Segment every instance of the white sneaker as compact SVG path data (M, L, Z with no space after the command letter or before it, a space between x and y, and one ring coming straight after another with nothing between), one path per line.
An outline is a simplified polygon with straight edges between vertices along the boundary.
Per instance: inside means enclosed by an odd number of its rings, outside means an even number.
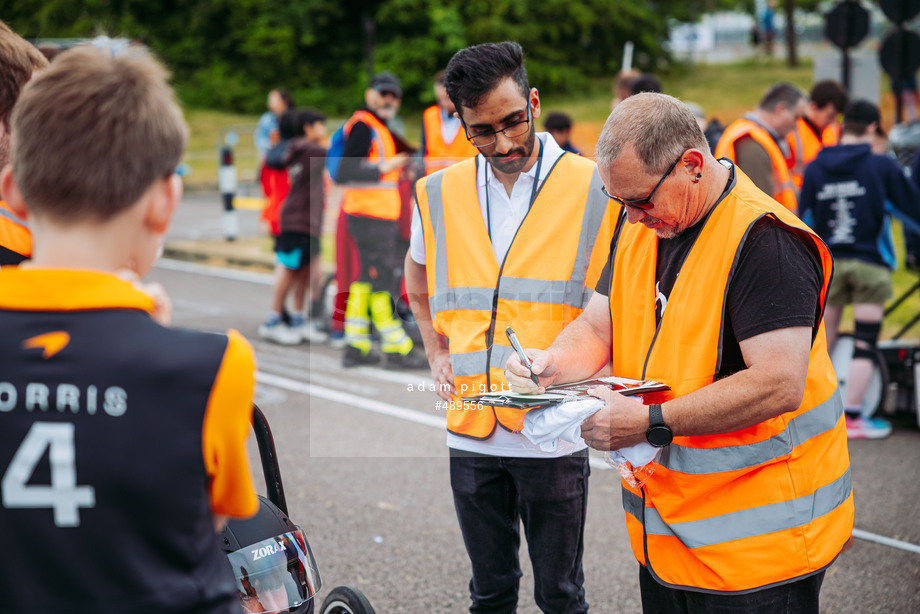
M303 341L313 343L324 343L327 339L327 334L317 329L316 323L310 322L304 322L303 324L291 327L291 330L297 333Z
M266 340L282 345L297 345L303 341L301 334L283 323L279 323L272 325L263 324L259 326L258 333L259 337Z

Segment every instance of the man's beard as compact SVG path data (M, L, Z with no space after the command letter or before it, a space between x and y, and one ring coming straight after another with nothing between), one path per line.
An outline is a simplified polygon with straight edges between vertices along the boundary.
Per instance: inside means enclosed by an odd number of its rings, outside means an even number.
M498 156L493 155L489 157L489 161L496 170L505 174L512 174L520 172L528 162L533 151L535 143L535 130L531 127L527 143L521 147L515 147L505 154ZM510 161L505 161L505 158L512 155L520 155L518 159Z

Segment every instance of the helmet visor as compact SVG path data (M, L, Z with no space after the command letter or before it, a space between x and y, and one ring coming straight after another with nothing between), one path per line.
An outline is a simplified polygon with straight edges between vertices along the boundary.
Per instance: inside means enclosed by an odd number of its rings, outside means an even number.
M321 586L321 578L312 552L299 526L295 531L276 536L248 546L229 554L228 558L234 573L237 591L246 613L284 612L298 607L314 596Z

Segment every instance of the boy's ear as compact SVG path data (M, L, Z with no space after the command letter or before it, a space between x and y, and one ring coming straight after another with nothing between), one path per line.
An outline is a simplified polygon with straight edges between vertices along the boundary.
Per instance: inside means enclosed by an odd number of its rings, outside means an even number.
M148 203L145 220L151 230L159 234L165 234L182 198L183 186L181 178L177 174L173 174L158 182Z
M13 173L13 168L12 164L7 164L0 172L0 195L9 208L22 219L28 219L28 210L21 193L16 184Z

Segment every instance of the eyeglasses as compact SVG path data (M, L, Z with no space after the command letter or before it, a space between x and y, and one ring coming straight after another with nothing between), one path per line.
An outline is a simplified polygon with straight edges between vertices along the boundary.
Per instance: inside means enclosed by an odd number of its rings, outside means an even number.
M471 135L464 124L467 139L477 148L481 148L490 146L496 142L498 133L501 133L510 139L521 136L529 131L531 127L531 107L528 103L526 119L512 124L500 130L481 133Z
M674 169L683 156L683 151L680 156L672 163L658 182L648 195L644 198L632 200L628 200L613 196L608 193L603 185L601 187L602 192L611 200L621 205L632 207L642 210L647 210L653 208L654 204L650 203L655 193L664 182Z

